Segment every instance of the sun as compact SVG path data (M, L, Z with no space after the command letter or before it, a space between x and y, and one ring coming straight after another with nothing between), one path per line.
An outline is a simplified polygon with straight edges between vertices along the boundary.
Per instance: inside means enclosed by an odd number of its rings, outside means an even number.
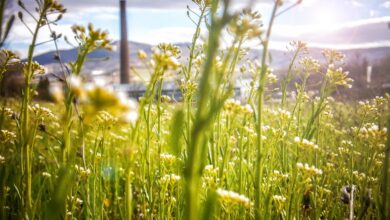
M313 19L312 23L315 27L316 25L316 29L321 32L329 32L335 30L339 23L338 15L330 9L328 8L319 8L318 10L317 8L315 15L312 19Z

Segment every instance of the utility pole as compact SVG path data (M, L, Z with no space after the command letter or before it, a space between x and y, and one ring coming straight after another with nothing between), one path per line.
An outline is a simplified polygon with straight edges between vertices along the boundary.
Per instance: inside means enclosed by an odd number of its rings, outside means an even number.
M126 0L120 0L120 27L121 31L120 48L120 83L123 84L127 84L130 82L129 77L129 56L128 41L127 26L126 5Z
M367 65L366 69L367 83L367 88L370 88L372 76L372 67L371 65Z

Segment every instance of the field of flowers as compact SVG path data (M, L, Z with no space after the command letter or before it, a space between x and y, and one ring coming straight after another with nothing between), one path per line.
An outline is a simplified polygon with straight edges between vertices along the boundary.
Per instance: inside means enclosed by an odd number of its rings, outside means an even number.
M282 4L281 0L276 0L270 21L264 29L260 14L248 10L232 15L229 0L193 0L199 7L188 11L196 25L188 59L184 62L178 61L182 52L173 44L159 44L150 56L140 50L138 54L151 75L145 94L140 100L134 100L104 87L85 82L82 76L82 67L89 53L97 49L110 49L110 41L107 33L93 27L73 26L79 54L75 62L63 65L64 75L59 77L64 87L51 86L52 102L38 101L34 98L37 94L33 78L46 70L33 60L38 33L43 26L48 26L60 19L65 10L57 0L37 0L37 12L31 13L20 0L19 5L25 11L18 16L34 16L37 22L26 62L22 64L25 86L20 99L0 98L0 219L277 219L390 219L389 173L390 139L390 96L386 95L369 100L341 102L331 96L339 87L352 87L353 81L342 68L343 55L333 50L323 50L324 62L311 59L303 42L291 42L290 49L294 53L285 78L277 80L268 65L268 45L274 20ZM166 76L175 75L183 95L181 102L162 94L162 85ZM249 93L239 99L233 99L235 84L242 73L252 73ZM258 39L263 47L261 61L246 59L245 41ZM20 62L19 58L10 50L2 50L1 80L9 67ZM230 45L221 50L220 37L226 31L233 39ZM204 21L208 29L208 39L202 44L199 40ZM314 74L322 76L315 86L319 90L313 92L310 79ZM290 89L293 79L298 79L294 89ZM273 94L280 91L282 98L274 98ZM53 33L53 43L60 37Z

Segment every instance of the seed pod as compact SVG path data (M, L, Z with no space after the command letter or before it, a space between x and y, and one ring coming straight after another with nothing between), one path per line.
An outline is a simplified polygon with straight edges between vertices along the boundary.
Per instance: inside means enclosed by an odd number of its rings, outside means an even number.
M23 2L20 0L18 0L18 5L23 8L25 7Z
M11 116L12 121L13 120L17 120L18 118L18 116L14 111Z
M62 19L63 15L61 14L59 14L57 18L56 18L54 22L57 22Z
M310 199L310 191L306 191L303 196L302 204L303 202L302 206L304 210L309 210L311 208L310 203L311 202Z
M340 198L343 203L345 204L349 204L350 200L350 196L351 188L350 186L343 186L341 190L341 198Z
M55 54L54 52L53 59L54 59L58 61L60 60L59 54L56 52Z
M370 206L371 203L373 199L372 196L372 191L371 189L367 189L364 197L365 204L366 206Z
M41 124L38 125L38 127L39 131L46 132L46 126L45 125L41 123Z
M20 10L18 13L18 17L22 22L23 20L23 14Z

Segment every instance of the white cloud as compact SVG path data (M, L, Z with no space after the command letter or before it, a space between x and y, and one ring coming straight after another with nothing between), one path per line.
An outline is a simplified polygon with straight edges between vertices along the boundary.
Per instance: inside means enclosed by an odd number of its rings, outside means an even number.
M364 6L364 4L363 3L358 1L359 0L351 0L350 3L352 6L359 7L359 8Z
M299 25L299 23L282 22L289 17L284 17L275 24L272 36L272 41L274 45L279 45L285 47L289 41L296 40L305 40L312 44L335 46L336 45L342 45L350 47L353 45L366 46L371 46L379 44L388 45L377 36L383 32L377 33L368 33L376 39L370 41L357 41L357 36L346 45L342 38L335 39L327 38L327 36L336 36L333 34L343 31L361 28L361 31L366 26L382 23L384 24L390 22L390 16L383 17L360 20L344 23L340 23L316 25ZM69 9L58 26L53 27L57 32L61 32L71 38L72 34L70 26L75 23L84 25L91 21L96 25L106 25L110 30L110 35L112 39L117 39L118 5L119 0L62 0L61 2ZM141 31L134 30L129 34L132 40L138 41L151 44L156 44L162 42L189 42L192 38L194 27L182 23L176 27L177 22L164 19L164 21L156 21L156 23L161 22L161 27L155 28L148 28L147 26ZM184 15L186 5L191 4L191 0L127 0L129 15L133 15L140 12L146 14L143 18L169 14L172 12L183 11ZM31 35L22 24L17 23L11 32L10 39L11 44L15 43L28 45L31 40ZM258 1L254 1L253 9L265 12L264 17L266 25L267 14L271 9L273 0ZM252 0L234 0L233 10L237 10L244 7L249 4ZM311 7L320 2L319 0L303 0L301 8ZM39 37L40 41L50 40L50 34L47 30L43 30ZM343 2L360 8L359 4L368 4L363 1L353 0L348 0ZM38 47L38 52L51 49L53 44ZM390 8L390 1L382 1L381 7L386 8ZM34 0L22 0L31 6ZM33 22L25 16L27 20L26 22L33 27ZM379 11L373 11L371 16L378 16ZM285 7L296 0L291 0L291 3L286 3ZM367 15L371 8L366 8ZM143 23L136 28L142 28ZM185 19L184 16L177 19Z
M190 0L127 0L127 8L145 8L166 9L170 8L181 9L186 9L187 5L192 6L196 5ZM70 10L80 9L101 8L119 8L119 0L61 0L61 2L64 6ZM234 7L247 6L257 2L257 0L232 0L232 4ZM35 0L22 0L27 5L35 4ZM262 0L263 4L268 4L274 1L272 0ZM314 0L304 0L310 2Z
M377 42L362 43L352 44L334 44L326 43L307 43L308 48L326 48L340 50L364 49L376 48L385 47L390 47L390 41L379 41ZM269 44L270 49L276 50L287 51L287 46L289 45L289 41L273 41ZM257 49L262 49L258 45Z
M367 19L359 20L351 22L337 24L330 26L332 25L291 25L275 24L273 31L273 38L280 40L292 39L301 38L307 38L314 34L315 36L327 34L332 34L340 31L352 29L359 29L373 25L386 24L390 22L390 16L386 16L384 17L373 18Z
M155 45L163 42L170 43L189 42L192 38L194 32L194 28L184 27L166 27L162 28L154 29L147 34L143 34L139 36L135 36L135 40L141 42L150 44Z
M375 17L379 15L381 13L377 10L375 10L371 9L370 11L369 9L369 13L370 17Z
M380 6L387 9L390 9L390 1L385 1L387 2L382 3Z
M128 1L130 0L127 1L127 5L128 7L139 8L176 8L180 7L181 8L185 8L187 4L191 4L191 1L179 0L134 0ZM118 8L119 6L119 0L62 0L62 3L65 7L70 8L80 8L101 7L113 7Z
M385 23L390 22L390 16L385 16L383 17L379 17L367 19L359 20L351 22L346 23L344 24L340 24L337 28L337 29L341 29L351 27L355 27L360 26L373 24L380 23Z
M22 57L26 57L29 43L30 45L33 38L31 34L24 25L19 23L13 27L13 29L9 37L10 45L12 48L13 44L23 45L17 48ZM72 38L73 34L71 30L71 25L55 25L51 26L52 30L58 34L62 33L64 37L66 35L70 39ZM37 44L51 40L49 28L45 27L39 32ZM54 43L50 42L44 44L38 45L35 49L35 54L39 54L50 50L54 50ZM59 41L60 48L69 48L70 46L65 43L61 38Z
M327 44L313 43L309 43L308 46L311 47L326 48L330 48L339 50L358 49L365 49L383 47L390 47L390 41L380 41L376 42L363 43L353 44Z

